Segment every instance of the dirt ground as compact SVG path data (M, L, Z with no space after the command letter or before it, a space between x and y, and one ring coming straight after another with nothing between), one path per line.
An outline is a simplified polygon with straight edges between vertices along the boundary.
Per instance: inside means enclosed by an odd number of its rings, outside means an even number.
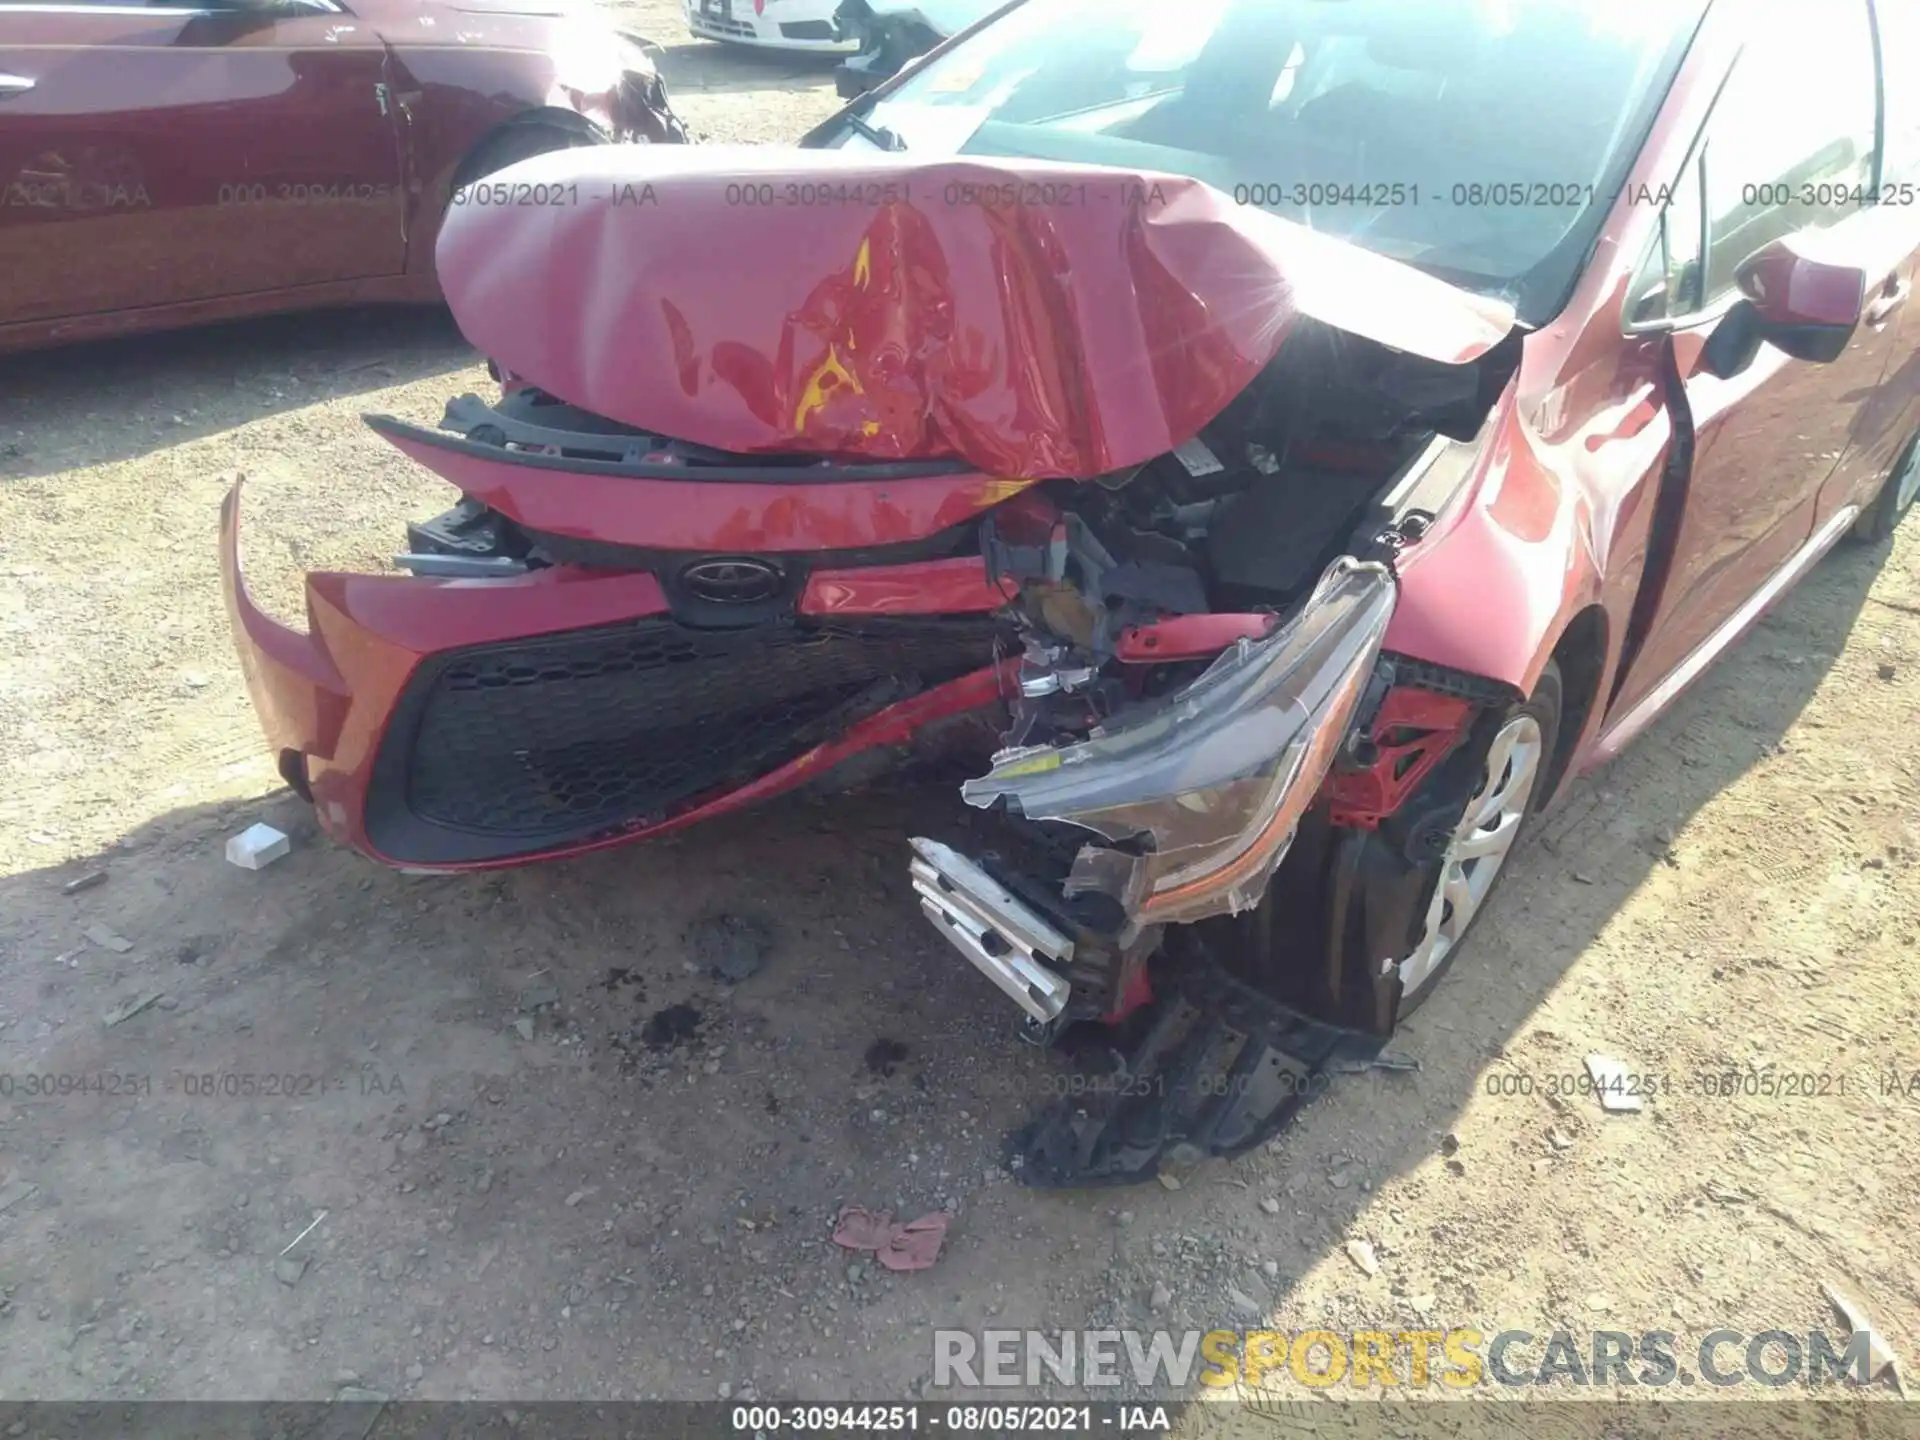
M486 381L444 314L356 311L0 362L0 1398L323 1398L352 1383L404 1398L902 1398L924 1393L935 1327L1235 1326L1679 1331L1839 1330L1822 1283L1861 1295L1898 1353L1920 1356L1920 1096L1889 1084L1920 1071L1920 748L1920 524L1887 549L1836 553L1622 762L1583 785L1518 866L1464 961L1395 1044L1419 1069L1348 1077L1263 1153L1195 1171L1183 1186L1075 1196L1025 1192L1001 1171L999 1136L1046 1095L1058 1062L1016 1042L1010 1006L925 927L906 884L907 827L965 834L951 791L900 788L833 805L784 803L668 841L540 868L466 878L404 878L330 844L273 775L243 690L216 584L216 506L234 471L248 475L256 581L279 613L297 617L303 567L384 567L408 518L442 509L450 493L359 424L365 410L433 422L446 396ZM641 6L622 16L659 39L681 113L708 138L779 140L834 108L825 63L732 56L690 41L674 13ZM842 1202L958 1215L937 1267L904 1276L852 1262L826 1238ZM1674 1082L1636 1115L1546 1093L1597 1050ZM703 921L746 916L771 941L760 973L728 986L703 963ZM224 863L223 840L257 818L291 833L293 853L257 874ZM1756 1067L1813 1079L1782 1094L1707 1095L1694 1078ZM26 1076L125 1077L52 1097L28 1095Z

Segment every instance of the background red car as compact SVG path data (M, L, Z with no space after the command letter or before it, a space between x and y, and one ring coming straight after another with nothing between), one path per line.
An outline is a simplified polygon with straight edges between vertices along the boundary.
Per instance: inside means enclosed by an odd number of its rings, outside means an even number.
M355 302L435 299L433 245L452 190L541 151L612 140L679 141L686 137L642 44L551 0L238 0L155 5L0 3L0 350L275 311Z

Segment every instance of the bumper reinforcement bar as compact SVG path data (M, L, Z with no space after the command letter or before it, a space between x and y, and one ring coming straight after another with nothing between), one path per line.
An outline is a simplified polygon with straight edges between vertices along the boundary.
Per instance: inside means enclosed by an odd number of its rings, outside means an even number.
M975 863L952 848L929 839L915 837L911 842L915 855L909 872L923 912L959 951L1038 1024L1055 1021L1065 1007L1072 987L1064 972L1073 960L1074 942Z

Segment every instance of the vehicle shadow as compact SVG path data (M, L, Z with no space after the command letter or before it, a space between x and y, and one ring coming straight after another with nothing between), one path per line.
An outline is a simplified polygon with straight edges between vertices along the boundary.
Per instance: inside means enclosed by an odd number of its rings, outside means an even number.
M0 357L0 482L60 472L78 466L126 460L270 415L448 373L474 364L477 359L444 306L383 306L266 317L158 334L96 341L44 351Z
M904 787L831 802L793 798L673 839L526 870L415 879L377 868L320 838L309 810L284 792L250 804L186 807L157 816L98 860L0 878L0 1021L15 1067L69 1074L294 1071L329 1077L389 1068L408 1081L403 1102L352 1091L293 1109L272 1103L15 1106L7 1146L49 1201L9 1216L30 1274L39 1244L72 1258L62 1287L99 1294L136 1244L218 1268L274 1252L201 1222L243 1189L290 1216L358 1197L315 1272L257 1317L260 1384L298 1395L364 1359L331 1324L321 1348L300 1349L311 1320L374 1304L358 1331L390 1356L429 1349L450 1312L491 1331L491 1297L639 1293L568 1331L571 1375L620 1374L628 1395L710 1399L714 1343L698 1293L754 1294L765 1316L723 1335L731 1369L784 1396L846 1399L837 1361L860 1334L862 1383L876 1395L921 1395L934 1327L1243 1324L1222 1306L1220 1273L1264 1306L1282 1305L1306 1267L1337 1250L1370 1197L1323 1183L1328 1154L1362 1156L1370 1186L1426 1163L1483 1076L1628 899L1673 854L1673 833L1747 771L1775 753L1846 646L1887 550L1835 554L1611 769L1582 783L1515 869L1462 962L1395 1044L1423 1062L1416 1076L1353 1076L1304 1112L1272 1162L1290 1201L1281 1274L1269 1280L1239 1264L1196 1279L1147 1244L1195 1224L1206 1170L1181 1192L1034 1193L997 1178L1000 1135L1059 1090L1057 1060L1016 1042L1010 1006L930 932L907 887L905 834L930 833L965 844L974 820L948 788ZM842 1202L960 1211L937 1277L847 1277L824 1229ZM763 969L734 985L715 980L699 926L727 915L772 938ZM383 1256L439 1254L450 1238L462 1261L426 1289L363 1295L354 1276ZM222 838L257 818L292 832L294 853L257 875L221 863ZM191 1142L206 1150L199 1169L167 1171L167 1205L138 1206L143 1164ZM782 1338L828 1304L852 1332L809 1359ZM35 1296L15 1304L23 1365L61 1339L31 1322ZM122 1302L164 1315L166 1281L137 1269ZM99 1015L143 990L176 999L105 1031ZM119 1171L82 1160L92 1128L113 1124ZM1189 1314L1148 1313L1147 1276L1166 1276ZM135 942L123 957L76 938L97 923ZM59 886L100 863L112 878L71 898ZM461 1280L475 1254L493 1257L484 1288ZM416 1145L420 1116L458 1117ZM640 1249L606 1259L608 1234ZM551 986L554 999L529 1006L528 985ZM1110 1223L1122 1205L1141 1218L1124 1231ZM216 1112L217 1134L181 1138Z

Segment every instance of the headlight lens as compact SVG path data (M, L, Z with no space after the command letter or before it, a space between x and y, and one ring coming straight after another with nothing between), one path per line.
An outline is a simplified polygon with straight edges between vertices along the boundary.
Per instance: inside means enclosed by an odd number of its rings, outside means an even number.
M964 799L983 808L1007 799L1027 818L1075 823L1111 842L1145 839L1144 853L1083 849L1070 885L1112 892L1139 924L1183 923L1256 906L1346 736L1374 669L1397 596L1396 582L1385 566L1342 558L1330 567L1298 614L1264 641L1241 641L1193 683L1144 716L1065 747L1030 747L1003 752L987 775L963 785Z

